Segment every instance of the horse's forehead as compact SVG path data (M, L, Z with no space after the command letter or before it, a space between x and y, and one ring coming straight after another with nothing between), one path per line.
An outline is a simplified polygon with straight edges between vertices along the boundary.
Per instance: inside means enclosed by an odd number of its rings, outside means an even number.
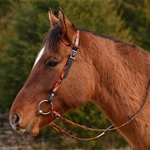
M50 57L50 58L54 57L54 54L55 56L58 52L58 50L54 49L56 50L49 50L49 47L48 49L46 45L44 46L43 47L39 52L35 60L33 67L35 67L35 66L39 61L42 57L43 55L46 56Z
M45 45L40 51L38 54L38 55L33 66L34 67L36 65L43 55L45 50Z

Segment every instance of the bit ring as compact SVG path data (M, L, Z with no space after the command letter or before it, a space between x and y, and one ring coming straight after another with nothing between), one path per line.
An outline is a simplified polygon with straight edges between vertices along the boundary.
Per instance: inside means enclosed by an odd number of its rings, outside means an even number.
M48 103L48 100L42 100L38 105L38 114L41 114L46 115L50 114L49 110L48 112L43 112L40 108L41 104L44 103ZM53 109L53 105L52 102L48 104L50 104L50 109Z

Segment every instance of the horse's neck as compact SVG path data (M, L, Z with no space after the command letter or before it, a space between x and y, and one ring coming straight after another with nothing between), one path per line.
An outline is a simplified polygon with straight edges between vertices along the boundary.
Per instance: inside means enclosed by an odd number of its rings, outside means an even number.
M147 95L150 77L150 57L148 53L140 48L135 46L128 45L124 43L119 42L115 42L112 40L104 38L87 33L88 34L80 37L85 41L81 41L82 49L80 52L81 56L80 59L84 59L83 61L89 65L91 70L90 75L89 81L94 82L95 86L91 99L95 101L103 112L115 126L121 125L128 121L131 117L139 111L145 100ZM150 99L148 99L144 107L138 116L127 125L119 129L123 136L127 139L134 149L140 150L149 149L149 142L150 118L149 120L150 112L149 110L150 106ZM89 74L89 72L86 73Z
M127 45L123 43L119 42L115 42L109 39L107 39L99 37L94 37L98 39L98 42L93 36L93 41L96 41L95 42L92 47L90 56L92 57L95 70L96 80L95 91L95 95L93 98L99 106L101 109L114 124L119 125L125 122L126 121L139 110L146 96L147 91L148 78L146 78L146 75L141 76L143 75L137 74L141 71L138 72L137 68L140 67L142 68L142 66L135 64L139 67L134 67L133 64L129 64L133 62L134 61L129 59L135 59L135 56L129 56L132 55L137 54L137 58L140 52L141 53L139 50L133 50L134 46ZM139 61L137 60L136 64Z

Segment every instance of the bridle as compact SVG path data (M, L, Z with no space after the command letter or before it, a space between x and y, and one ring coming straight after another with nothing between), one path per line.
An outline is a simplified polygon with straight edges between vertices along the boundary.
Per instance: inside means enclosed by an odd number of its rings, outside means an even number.
M63 67L63 71L62 71L60 76L55 84L53 89L48 99L49 100L43 100L39 103L38 108L40 114L47 115L51 113L49 112L43 112L40 108L41 104L46 102L50 104L51 106L51 110L53 107L52 101L61 83L63 79L67 77L68 74L72 64L75 59L77 53L79 42L79 30L77 30L76 41L75 39L75 44L70 43L66 41L66 40L61 37L63 36L59 35L59 37L60 41L66 45L67 46L71 47L72 49L70 56L64 68Z
M147 101L150 90L150 86L148 87L148 91L146 97L146 98L143 103L139 110L127 121L124 123L116 127L113 126L115 125L112 125L105 129L95 129L83 126L73 122L63 117L57 112L54 110L52 101L63 79L67 77L69 71L76 56L79 44L79 30L77 30L77 34L76 36L75 43L74 44L70 43L63 38L59 35L59 40L67 46L71 47L72 49L70 56L60 76L55 84L53 89L48 99L49 100L42 100L38 105L38 114L46 115L51 114L57 119L59 119L69 124L85 129L93 131L101 131L102 133L101 132L98 136L91 138L82 138L76 137L68 133L59 127L54 123L52 122L48 124L53 127L53 128L59 132L60 132L64 135L76 140L82 140L86 141L96 139L100 137L106 133L108 131L115 130L121 128L126 125L130 123L141 111L144 107L146 102ZM43 112L40 107L42 103L46 103L50 104L50 108L48 112Z

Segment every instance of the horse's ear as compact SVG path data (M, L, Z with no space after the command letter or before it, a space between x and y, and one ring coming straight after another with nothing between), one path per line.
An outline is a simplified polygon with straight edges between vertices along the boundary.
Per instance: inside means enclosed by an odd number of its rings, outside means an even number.
M67 18L64 14L63 10L60 8L59 9L59 25L61 29L61 33L63 36L67 36L67 39L68 37L70 41L73 42L75 40L76 34L77 29L76 28Z
M57 24L58 24L59 21L52 12L52 11L49 7L49 13L48 11L50 22L51 28L52 28Z

